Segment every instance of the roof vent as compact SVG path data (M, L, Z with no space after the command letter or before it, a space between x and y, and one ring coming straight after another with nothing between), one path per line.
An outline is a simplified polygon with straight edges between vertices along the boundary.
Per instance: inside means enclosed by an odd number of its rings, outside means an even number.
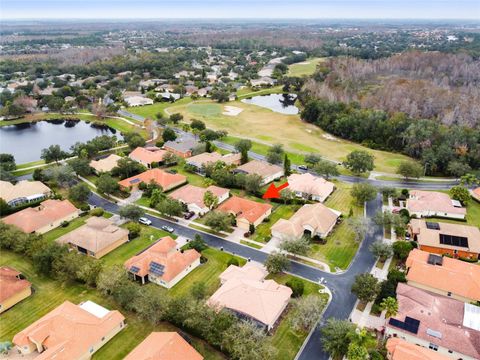
M428 335L435 337L439 339L442 339L442 333L438 331L433 330L429 328L428 327L427 331L426 331Z

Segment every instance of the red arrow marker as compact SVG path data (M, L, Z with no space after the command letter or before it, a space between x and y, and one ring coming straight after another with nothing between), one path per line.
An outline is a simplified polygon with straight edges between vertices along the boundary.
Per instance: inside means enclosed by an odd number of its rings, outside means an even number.
M264 194L262 198L264 199L275 198L280 198L280 191L289 186L288 182L285 183L277 187L272 183Z

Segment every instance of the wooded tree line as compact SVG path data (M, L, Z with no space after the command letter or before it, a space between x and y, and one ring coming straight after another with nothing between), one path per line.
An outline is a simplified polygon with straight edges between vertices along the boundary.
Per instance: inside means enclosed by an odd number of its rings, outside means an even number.
M371 148L400 152L422 161L425 166L427 174L447 174L455 176L461 176L471 171L480 169L480 130L460 125L445 126L432 119L414 119L401 113L390 115L383 111L360 108L356 103L350 104L304 96L302 98L304 102L304 109L301 114L303 120L312 123L337 136L360 143Z
M305 85L305 91L317 98L348 103L358 102L362 107L383 110L389 113L402 112L413 118L431 118L447 125L458 124L478 128L480 108L480 61L464 54L448 54L437 52L424 52L413 51L377 60L362 60L351 57L330 58Z

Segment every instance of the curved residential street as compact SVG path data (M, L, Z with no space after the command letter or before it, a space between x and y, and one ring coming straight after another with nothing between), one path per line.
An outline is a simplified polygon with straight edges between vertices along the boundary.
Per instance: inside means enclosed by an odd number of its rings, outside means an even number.
M383 236L383 229L372 223L372 229L360 246L357 254L348 270L341 274L328 273L313 267L292 261L290 273L317 283L323 278L323 284L329 288L333 296L332 300L324 313L324 319L332 317L342 319L348 318L355 303L355 298L350 292L350 288L357 274L369 272L376 261L368 249L369 245ZM146 215L152 222L152 226L159 228L165 224L174 228L175 234L192 239L196 234L200 234L208 245L242 257L263 263L268 255L260 250L228 241L219 237L206 233L175 223L152 216ZM322 351L320 332L323 322L321 322L307 342L297 358L303 360L311 360L328 359L328 355ZM93 193L89 200L89 204L101 207L110 212L118 214L119 206ZM382 206L382 197L378 194L376 199L366 204L366 215L371 218Z

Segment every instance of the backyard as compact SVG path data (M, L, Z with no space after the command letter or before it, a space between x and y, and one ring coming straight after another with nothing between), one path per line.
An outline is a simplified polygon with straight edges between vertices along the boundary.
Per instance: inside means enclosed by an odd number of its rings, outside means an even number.
M269 217L269 222L264 222L258 225L252 238L252 240L265 243L269 241L271 237L271 227L281 218L285 219L289 219L300 207L300 205L280 205L274 204L276 206Z

